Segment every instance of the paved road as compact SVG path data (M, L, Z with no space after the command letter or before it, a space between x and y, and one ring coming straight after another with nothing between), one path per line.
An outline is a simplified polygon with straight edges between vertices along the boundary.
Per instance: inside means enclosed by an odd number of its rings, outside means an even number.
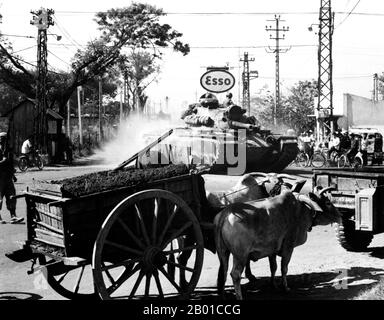
M360 290L367 289L384 275L384 235L377 235L366 253L349 253L345 251L337 244L332 226L326 227L316 227L309 235L307 243L295 250L289 268L289 283L293 290L289 295L284 295L278 292L271 292L268 287L269 267L266 259L252 264L253 273L258 277L257 283L250 285L244 278L243 283L248 289L247 299L349 299L354 297ZM15 263L6 258L3 254L18 247L26 238L26 225L0 225L0 299L64 299L47 285L41 272L33 275L26 275L31 263ZM25 190L26 186L31 183L33 179L58 179L106 169L101 166L75 166L73 167L48 167L41 171L31 171L17 174L18 181L16 187L18 192ZM207 301L218 299L215 290L218 262L217 256L206 250L204 260L203 270L196 290L194 298ZM211 190L226 190L236 182L236 177L220 176L206 176L206 189ZM310 172L290 172L308 180L304 193L310 189ZM18 202L17 212L19 216L25 217L25 202L21 198ZM229 295L233 293L230 276L228 276L227 284ZM8 212L3 208L1 213L4 218L8 218ZM92 289L91 280L88 289Z

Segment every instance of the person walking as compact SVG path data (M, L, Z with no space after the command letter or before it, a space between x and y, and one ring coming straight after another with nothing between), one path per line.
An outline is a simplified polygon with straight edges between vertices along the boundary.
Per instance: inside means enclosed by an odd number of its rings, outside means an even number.
M368 135L367 133L363 133L360 143L360 153L361 151L363 161L363 165L366 166L368 161L368 143L369 143L368 139Z
M17 223L21 222L25 219L17 217L16 212L16 199L12 197L16 195L15 187L14 184L17 180L14 174L15 170L13 166L13 155L8 145L7 136L6 132L1 132L0 135L0 211L2 208L3 199L5 196L7 209L9 210L11 218L10 223ZM0 223L7 223L0 216Z

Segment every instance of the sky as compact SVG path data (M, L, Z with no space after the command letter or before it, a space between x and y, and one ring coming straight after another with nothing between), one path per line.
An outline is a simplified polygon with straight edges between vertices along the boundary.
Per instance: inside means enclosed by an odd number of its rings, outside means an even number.
M282 45L292 48L286 53L280 55L280 80L283 93L299 81L317 79L318 75L317 49L318 35L307 28L312 24L318 24L320 0L271 0L267 1L249 0L187 0L148 0L143 2L157 6L169 14L160 21L169 24L175 29L183 34L182 41L191 45L191 53L186 56L165 48L158 81L149 87L147 93L156 108L165 108L165 98L169 98L169 112L177 111L186 103L192 103L206 91L200 86L200 78L206 70L206 66L221 66L228 65L238 85L242 68L240 60L246 51L254 61L250 63L250 70L258 71L260 77L251 81L250 90L252 96L266 90L274 92L275 60L274 54L267 53L265 47L275 45L265 28L278 12L281 16L283 26L290 26ZM335 13L335 29L333 44L334 104L336 114L341 114L343 103L343 93L350 93L371 98L373 83L373 74L384 72L384 44L380 36L380 30L384 30L384 0L332 0L332 8ZM48 0L0 0L0 12L3 16L0 31L3 35L8 35L19 55L32 64L36 63L36 38L16 37L23 36L35 37L37 33L36 27L29 24L32 17L31 11L43 7L56 10L54 17L55 25L49 28L49 33L63 36L61 41L57 41L55 36L49 36L48 47L48 58L49 68L68 71L69 63L76 50L98 36L97 26L93 20L95 12L129 5L132 1L122 0L85 0L81 1L69 0L64 1ZM240 102L241 89L237 84L232 90L235 102ZM347 14L358 4L351 15ZM224 94L220 94L219 99L224 99ZM376 15L366 15L362 13L373 13Z

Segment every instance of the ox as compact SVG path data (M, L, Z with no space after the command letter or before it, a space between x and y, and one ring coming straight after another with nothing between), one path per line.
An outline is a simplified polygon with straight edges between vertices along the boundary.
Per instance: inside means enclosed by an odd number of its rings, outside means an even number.
M207 192L207 199L210 205L214 208L223 208L231 204L239 202L246 202L263 199L280 194L281 190L291 190L294 192L299 192L305 183L305 180L296 181L293 185L287 183L282 179L297 180L292 176L285 174L254 172L241 176L236 185L226 192L215 192L217 193ZM256 281L256 279L252 274L250 266L250 260L248 260L245 270L245 276L252 282ZM272 187L268 193L265 183L271 183ZM263 179L258 182L255 177L263 177Z
M223 294L228 268L229 255L233 254L233 267L231 273L237 299L242 299L240 283L241 275L248 260L256 261L265 257L269 257L271 276L271 283L275 288L275 274L277 269L276 256L281 256L281 268L283 287L285 291L289 290L286 278L290 259L294 248L305 243L307 239L307 234L315 225L325 225L335 222L340 222L341 215L324 194L332 188L327 188L318 193L309 193L308 196L295 194L287 190L282 190L280 195L265 200L231 204L219 213L214 219L216 247L220 262L217 283L219 293Z

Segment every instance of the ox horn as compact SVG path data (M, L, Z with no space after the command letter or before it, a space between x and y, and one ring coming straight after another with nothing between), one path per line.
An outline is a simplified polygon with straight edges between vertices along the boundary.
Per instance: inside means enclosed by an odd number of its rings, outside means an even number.
M259 177L267 177L269 176L265 173L261 172L253 172L248 174L252 175L250 176Z
M323 189L319 192L319 196L323 195L325 192L332 190L336 190L337 189L333 186L331 186Z
M323 211L319 205L314 201L312 200L307 196L303 195L299 195L298 198L298 200L306 204L311 207L314 211L320 212L324 212Z
M282 178L290 180L296 180L296 178L290 175L286 174L277 174L277 178Z

